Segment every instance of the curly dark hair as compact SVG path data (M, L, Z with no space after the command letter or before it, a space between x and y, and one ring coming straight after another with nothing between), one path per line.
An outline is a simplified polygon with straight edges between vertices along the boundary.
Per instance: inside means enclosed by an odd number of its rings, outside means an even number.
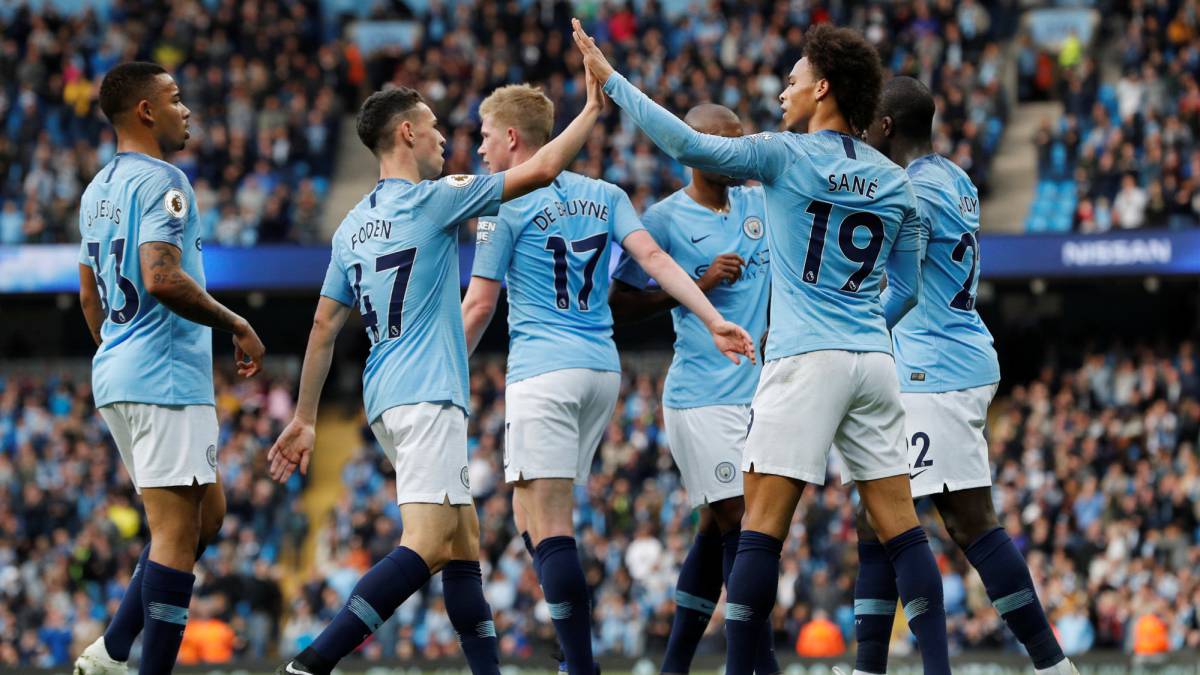
M393 141L393 133L402 116L408 113L424 100L420 93L410 88L401 86L376 92L367 98L362 105L356 119L356 132L363 144L377 156L391 149Z
M837 102L839 109L856 133L860 133L868 128L873 120L880 100L883 77L883 68L877 51L859 32L848 28L840 28L825 24L811 26L806 33L803 52L817 76L828 81L832 95Z

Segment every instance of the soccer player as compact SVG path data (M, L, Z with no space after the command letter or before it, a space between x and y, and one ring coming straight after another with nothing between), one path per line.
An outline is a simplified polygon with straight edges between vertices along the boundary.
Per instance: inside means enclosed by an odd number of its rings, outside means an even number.
M574 37L589 71L604 84L605 91L660 148L689 166L738 178L755 178L764 184L772 284L766 361L752 405L751 427L742 459L747 513L727 594L728 673L750 673L757 640L773 606L777 590L780 553L805 482L823 484L830 445L838 449L891 559L910 625L919 642L926 674L949 673L941 576L911 502L901 404L889 329L915 304L920 276L921 235L912 188L905 172L857 137L872 123L882 84L882 68L876 51L857 31L818 24L807 31L803 56L792 68L780 100L786 131L733 139L699 133L655 103L613 70L576 20ZM891 290L881 301L880 290L885 261Z
M226 507L217 472L218 423L215 411L211 327L233 333L238 374L249 378L260 371L264 347L249 323L207 294L194 195L184 173L164 160L165 154L183 149L188 139L189 111L173 78L157 63L133 62L115 66L102 81L98 102L117 134L117 153L84 190L80 210L80 299L85 319L98 347L93 363L94 400L113 437L134 486L144 501L150 536L121 603L105 634L85 649L74 665L80 675L124 673L132 642L144 631L140 674L170 673L177 657L194 582L193 566L205 543L217 535Z
M667 375L663 397L663 415L670 447L693 509L699 509L698 533L681 569L675 595L676 611L661 670L665 673L687 673L735 559L744 507L742 480L739 468L750 419L750 405L761 369L754 363L730 364L711 348L707 332L697 317L662 290L648 288L649 278L630 256L624 255L615 273L609 299L616 323L644 318L670 309L676 335L675 355ZM766 331L769 284L769 254L764 224L766 220L762 187L733 187L733 178L693 169L690 184L649 208L643 215L643 225L659 245L697 279L697 284L719 311L747 329L757 343ZM702 104L691 109L684 118L688 125L700 132L736 138L742 135L742 123L734 112L717 104ZM770 626L766 625L754 668L760 675L780 671L773 652Z
M466 415L469 398L467 356L459 304L457 225L464 219L496 213L502 203L549 184L578 152L598 116L604 98L596 82L588 80L586 107L564 132L523 165L495 175L454 175L434 180L442 171L444 138L436 127L436 117L417 92L403 87L375 93L364 102L357 119L358 136L380 161L380 182L348 214L333 236L332 255L306 352L295 416L269 453L273 478L285 481L297 467L305 474L313 449L319 396L330 365L334 340L354 307L358 307L371 347L363 377L365 407L374 432L395 468L398 500L404 524L400 545L361 578L344 608L308 648L279 669L279 673L326 675L436 572L442 571L447 610L474 673L498 673L498 648L491 611L484 598L479 562L479 526L468 485Z
M473 276L462 306L468 348L473 351L494 312L502 279L507 281L511 338L505 391L506 429L504 464L506 481L514 484L514 509L534 551L535 565L569 672L583 674L593 672L590 596L578 555L573 522L573 484L585 485L592 459L615 406L620 384L620 362L611 336L612 320L608 302L610 243L619 243L665 290L696 314L715 342L714 355L724 354L736 363L738 353L753 357L753 344L745 330L724 319L687 274L656 243L643 227L626 194L613 184L565 171L553 184L504 206L496 219L479 223ZM479 153L493 172L519 170L543 149L553 124L553 105L540 91L524 84L499 88L480 104L483 140Z
M957 165L933 152L931 136L935 102L925 85L911 77L895 77L885 85L878 117L869 130L868 141L908 172L916 195L919 218L928 242L922 268L921 294L917 307L893 328L892 336L904 410L913 498L930 495L950 534L980 575L994 606L1027 650L1039 675L1075 673L1052 632L1023 558L998 521L993 505L987 442L984 433L987 410L1001 377L991 335L975 309L980 264L978 192L968 177ZM860 566L855 588L857 651L855 673L885 673L897 595L895 572L864 514L858 520Z

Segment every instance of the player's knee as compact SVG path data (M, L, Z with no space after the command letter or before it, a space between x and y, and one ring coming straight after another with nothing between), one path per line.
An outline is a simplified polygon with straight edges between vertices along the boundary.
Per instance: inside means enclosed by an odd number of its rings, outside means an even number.
M206 509L201 515L199 538L201 547L207 546L211 542L215 541L221 530L226 513L225 505L222 501L219 508L214 508Z
M709 504L707 509L701 512L701 525L705 526L705 514L709 519L708 526L701 530L708 533L722 534L740 528L745 511L745 503L743 498L737 497L714 502Z
M998 526L998 522L994 513L990 508L984 512L976 512L972 513L963 509L943 511L941 515L948 534L953 541L963 550L968 547L982 535Z
M856 520L855 522L857 534L860 541L867 542L879 542L878 536L871 524L866 509L860 505L856 513Z

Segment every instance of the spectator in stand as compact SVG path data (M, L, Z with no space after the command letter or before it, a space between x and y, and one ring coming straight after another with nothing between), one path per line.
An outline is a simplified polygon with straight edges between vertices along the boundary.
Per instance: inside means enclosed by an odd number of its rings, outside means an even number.
M1122 177L1121 188L1114 199L1112 207L1114 224L1123 229L1132 229L1139 228L1146 224L1146 213L1148 202L1148 196L1145 190L1139 187L1136 175L1132 173L1127 173Z

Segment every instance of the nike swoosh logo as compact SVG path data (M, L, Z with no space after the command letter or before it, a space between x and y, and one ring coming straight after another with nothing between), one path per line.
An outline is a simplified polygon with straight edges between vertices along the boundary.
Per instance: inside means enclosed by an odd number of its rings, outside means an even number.
M914 474L910 474L910 480L916 479L919 476L929 470L930 469L924 469Z
M695 237L691 237L691 242L694 243L698 243L704 240L713 235L709 234L711 235L705 235L701 237L697 238Z
M312 675L312 673L306 670L297 670L292 667L292 663L289 662L285 668L286 672L296 675Z

